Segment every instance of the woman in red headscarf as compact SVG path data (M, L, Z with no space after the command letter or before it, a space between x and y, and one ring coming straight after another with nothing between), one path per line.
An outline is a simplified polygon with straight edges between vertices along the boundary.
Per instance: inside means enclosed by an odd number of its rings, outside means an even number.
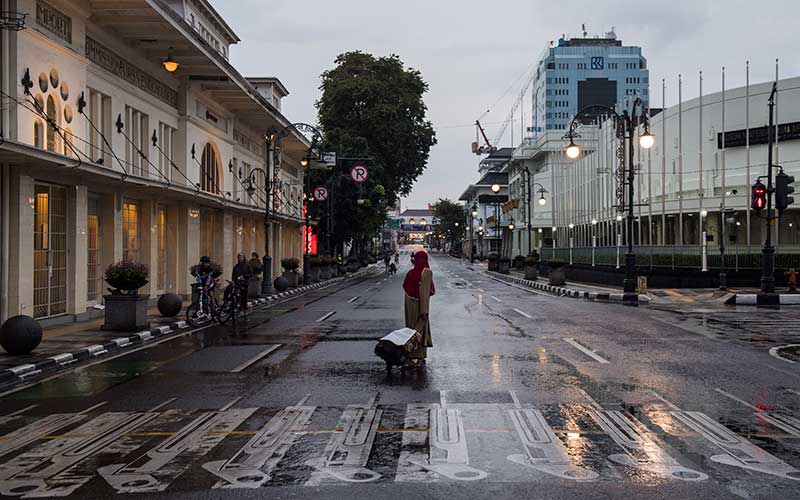
M420 366L424 361L427 355L427 348L432 346L429 317L430 305L430 299L435 293L435 288L432 277L432 272L428 264L428 254L424 251L419 251L414 254L414 264L412 269L406 274L403 285L405 296L404 308L405 312L405 323L406 327L414 329L420 333L422 340L418 348L409 354L409 365L415 367Z

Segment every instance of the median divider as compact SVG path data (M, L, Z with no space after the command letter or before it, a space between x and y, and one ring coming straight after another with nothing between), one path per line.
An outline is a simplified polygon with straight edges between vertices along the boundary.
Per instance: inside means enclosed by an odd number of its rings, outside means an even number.
M623 302L623 293L597 292L582 290L578 290L565 287L552 285L533 280L527 280L519 276L502 274L494 271L484 271L482 274L499 281L510 283L542 291L559 296L607 302ZM639 304L644 305L648 305L651 299L647 295L639 294L638 299Z

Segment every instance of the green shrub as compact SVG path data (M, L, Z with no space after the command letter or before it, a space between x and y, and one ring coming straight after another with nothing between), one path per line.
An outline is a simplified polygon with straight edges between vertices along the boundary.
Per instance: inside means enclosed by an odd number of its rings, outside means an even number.
M112 287L110 290L113 295L136 295L138 289L142 287L148 283L149 271L148 267L144 264L132 261L121 261L109 266L105 272L105 281Z
M498 254L494 252L490 253L489 252L487 259L491 262L497 261L498 257Z
M296 271L300 267L300 263L299 259L294 257L286 258L281 259L281 265L284 270L289 271Z

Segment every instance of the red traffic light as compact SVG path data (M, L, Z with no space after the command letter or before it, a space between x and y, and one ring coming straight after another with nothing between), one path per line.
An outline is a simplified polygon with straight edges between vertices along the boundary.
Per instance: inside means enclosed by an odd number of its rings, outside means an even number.
M767 190L765 185L759 181L755 181L757 182L752 186L752 194L751 205L752 209L758 212L767 207Z

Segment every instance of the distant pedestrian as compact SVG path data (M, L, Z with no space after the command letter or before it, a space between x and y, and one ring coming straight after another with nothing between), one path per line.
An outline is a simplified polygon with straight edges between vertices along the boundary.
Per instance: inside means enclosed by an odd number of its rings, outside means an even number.
M259 256L256 252L252 252L251 257L249 264L253 273L253 274L257 275L261 274L262 270L262 265Z
M787 277L788 289L789 293L797 293L797 281L798 283L797 273L794 268L790 268L789 270L784 273Z
M404 304L405 326L416 330L421 335L421 341L418 348L409 353L409 367L420 367L427 357L427 348L432 346L429 317L430 307L430 299L435 293L435 286L433 280L433 274L428 264L428 254L424 251L418 251L413 255L414 267L406 274L403 285L405 296Z

